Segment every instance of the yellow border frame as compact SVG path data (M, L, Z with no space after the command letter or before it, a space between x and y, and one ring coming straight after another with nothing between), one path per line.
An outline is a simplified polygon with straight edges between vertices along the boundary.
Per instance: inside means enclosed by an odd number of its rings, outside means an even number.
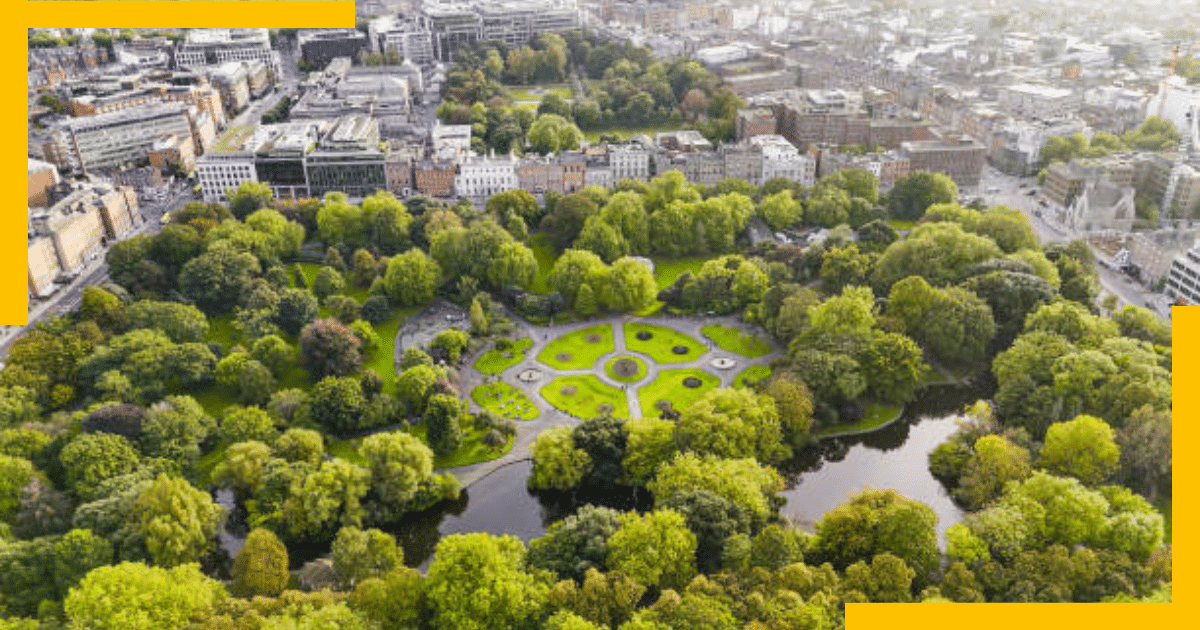
M1152 606L1121 604L989 604L926 606L899 604L848 604L845 623L850 630L906 627L953 630L964 628L1049 628L1078 627L1169 628L1185 626L1194 597L1190 573L1196 562L1189 535L1191 510L1190 498L1196 477L1190 457L1180 457L1174 474L1183 492L1173 506L1174 574L1172 598L1180 603ZM27 58L25 29L33 27L83 27L117 23L124 27L178 27L181 23L191 27L243 26L298 27L310 26L353 27L354 13L352 2L311 1L307 2L68 2L32 1L20 4L6 4L5 8L20 13L20 27L10 26L2 40L3 77L14 83L27 74L18 65ZM18 246L26 218L17 207L5 213L0 233L6 241L0 252L6 273L0 274L0 314L0 323L26 323L27 287L19 271L27 269L27 248ZM1200 343L1200 309L1180 307L1173 309L1175 361L1173 375L1175 398L1174 415L1186 419L1198 417L1196 400L1183 395L1196 386L1197 362L1195 351ZM1187 420L1174 428L1173 447L1194 442L1197 430ZM26 142L26 129L13 124L2 127L7 147ZM1 105L7 118L15 122L18 109L27 115L27 97ZM7 173L19 172L19 157L12 151L3 153ZM186 18L160 13L166 7L187 12Z

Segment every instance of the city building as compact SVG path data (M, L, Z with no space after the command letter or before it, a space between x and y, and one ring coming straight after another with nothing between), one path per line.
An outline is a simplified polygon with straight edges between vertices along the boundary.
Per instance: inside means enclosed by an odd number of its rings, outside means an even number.
M799 182L808 187L814 186L816 176L816 161L806 154L800 154L796 147L778 134L754 135L747 142L759 148L762 158L762 166L761 181L765 182L776 177L780 177Z
M652 150L645 143L632 140L626 143L614 144L608 144L608 156L614 184L625 179L633 179L646 182L650 177L650 161Z
M492 195L508 190L518 188L517 168L517 159L511 154L499 156L490 155L482 156L472 154L467 156L460 162L454 185L455 193L460 197L466 197L477 203L481 203Z
M910 170L942 173L953 179L960 189L974 189L979 185L985 160L986 148L967 136L946 136L938 140L915 141L902 143L901 149L909 161Z
M761 107L750 109L739 109L736 124L736 137L738 141L744 140L750 137L759 135L776 134L777 130L777 120L770 108Z
M152 144L148 153L148 158L151 166L161 171L169 170L173 165L178 165L184 173L190 173L195 167L195 156L193 140L190 136L167 135L160 138Z
M1082 191L1074 199L1065 212L1062 223L1073 231L1083 231L1112 230L1127 232L1132 228L1136 219L1135 190L1130 186L1121 187L1106 178L1098 180L1090 180L1086 182Z
M341 57L355 58L359 53L368 49L369 45L367 34L355 29L301 29L297 36L301 53L301 58L308 63L323 67L334 58Z
M191 138L192 132L185 105L180 103L161 103L112 113L67 120L52 132L52 141L59 146L56 152L66 162L57 164L60 169L85 172L92 169L107 167L116 167L146 159L149 150L156 140L167 135L176 135Z
M385 161L386 145L380 142L378 122L370 117L356 114L339 118L319 141L316 148L305 156L304 166L310 195L318 198L329 192L343 192L350 198L362 198L388 188L384 165Z
M49 190L57 185L60 181L57 168L53 164L32 158L28 158L28 206L32 208L45 207L49 204Z
M255 165L255 149L257 145L255 138L256 126L231 127L197 162L195 171L202 191L203 199L206 203L227 202L226 191L236 188L245 182L258 182Z
M394 51L406 60L418 65L426 65L436 61L431 32L424 20L418 19L402 20L395 16L384 16L370 22L368 26L369 43L373 51L381 53Z
M1200 242L1185 253L1174 260L1168 273L1165 289L1166 295L1177 300L1182 299L1184 304L1192 305L1200 304Z
M175 52L175 62L177 66L187 68L218 65L231 61L262 61L272 73L278 76L280 72L280 64L278 54L271 49L268 28L216 28L214 29L195 29L188 31L186 40L180 43Z
M1066 117L1078 117L1082 109L1083 94L1072 90L1023 83L1005 87L998 90L998 104L1006 112L1016 117L1029 120L1045 120Z
M133 189L103 185L81 184L66 190L66 194L47 208L29 210L28 283L30 296L43 296L53 293L55 280L61 275L78 272L89 262L96 259L104 247L125 237L143 221Z

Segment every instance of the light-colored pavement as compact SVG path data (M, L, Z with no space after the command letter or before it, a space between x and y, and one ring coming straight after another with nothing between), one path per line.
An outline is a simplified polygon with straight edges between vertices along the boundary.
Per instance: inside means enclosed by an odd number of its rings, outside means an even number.
M594 375L605 384L624 388L631 418L641 418L641 412L638 390L656 379L662 370L698 368L719 378L722 387L731 386L738 374L753 365L768 365L778 354L780 349L773 345L771 353L751 359L721 349L701 334L701 327L713 324L735 327L773 343L767 336L732 317L712 318L611 316L599 319L544 327L536 327L517 316L511 316L520 331L512 337L527 337L534 342L523 359L496 376L480 374L473 366L476 359L489 349L485 347L464 359L460 377L461 392L469 399L471 389L487 382L501 381L524 393L540 413L535 420L517 421L517 432L512 449L499 459L441 471L454 473L464 488L509 464L530 458L532 444L540 432L558 426L575 426L579 420L549 404L540 393L541 388L558 376L581 375ZM536 356L549 344L565 334L600 324L613 326L614 350L600 357L591 369L560 370L538 361ZM697 357L685 362L659 364L646 355L628 350L623 326L627 321L659 325L688 335L705 344L708 348ZM607 376L604 365L616 355L636 356L646 362L647 374L643 379L625 385ZM715 368L711 362L720 356L736 360L736 365L726 370ZM516 376L529 369L537 370L540 377L527 383ZM479 408L472 400L471 408Z

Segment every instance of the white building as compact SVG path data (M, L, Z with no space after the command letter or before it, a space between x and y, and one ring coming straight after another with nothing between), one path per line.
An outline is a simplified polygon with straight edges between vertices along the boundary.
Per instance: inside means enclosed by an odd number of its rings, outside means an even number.
M373 51L381 53L394 50L407 61L420 65L430 64L436 60L430 30L422 21L401 19L396 15L381 17L370 22L368 26L369 42Z
M54 132L53 136L68 163L58 166L83 171L105 167L116 167L145 158L151 145L159 138L166 135L193 137L186 113L186 103L165 103L127 109L105 114L70 119Z
M459 163L459 171L455 178L455 192L458 196L478 200L485 200L492 195L519 187L516 171L516 158L511 154L499 156L480 156L472 153Z
M195 29L188 32L187 39L181 43L175 54L176 64L181 67L189 67L217 65L230 61L261 61L278 76L281 69L278 55L271 49L268 28L218 28L216 29Z
M1043 120L1062 117L1078 116L1082 107L1082 95L1070 90L1030 84L1017 84L998 89L999 105L1008 113L1019 118Z
M762 149L762 181L765 182L775 177L780 177L799 182L808 187L814 186L816 176L816 162L812 157L799 153L796 147L782 136L774 134L752 136L748 141Z
M635 141L623 144L608 144L609 163L611 170L613 183L626 179L635 179L641 181L647 181L650 176L650 168L651 151L644 145Z
M258 182L254 159L255 149L259 144L255 137L256 128L252 126L232 128L197 161L196 174L202 191L203 199L206 203L226 202L226 190L235 189L244 182Z

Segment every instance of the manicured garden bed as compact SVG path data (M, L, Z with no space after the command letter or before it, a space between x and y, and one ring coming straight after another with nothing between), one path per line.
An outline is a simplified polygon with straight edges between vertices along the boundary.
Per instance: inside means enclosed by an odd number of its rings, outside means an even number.
M613 331L611 324L602 324L584 328L562 336L548 344L538 355L537 360L556 369L585 369L592 368L600 357L614 350Z
M655 381L638 389L639 401L644 417L658 417L662 411L655 405L660 401L669 401L672 408L679 412L683 411L709 391L718 387L721 379L696 368L661 371ZM699 381L699 387L688 387L685 382L695 382L688 379L695 379Z
M744 333L736 328L717 325L708 325L701 328L702 334L713 341L722 349L749 358L759 357L769 353L771 349L768 343L756 336Z
M659 325L635 323L625 323L624 327L625 339L627 349L648 355L655 361L661 363L675 363L694 361L707 350L705 346L690 336ZM649 333L649 339L639 338L639 332L643 338ZM681 353L676 349L687 350Z
M472 388L471 397L477 404L500 417L530 420L536 418L539 414L538 410L523 392L506 383L500 382L492 382Z
M532 340L527 338L517 340L506 350L493 349L480 356L474 364L475 369L485 374L494 375L500 373L524 359L528 350L532 347Z
M765 380L771 376L772 370L769 366L761 365L756 365L748 368L743 371L735 378L734 385L738 387L749 387L760 382Z
M625 356L618 356L609 360L605 367L607 375L614 380L621 382L628 383L639 381L646 377L648 369L646 363L637 357Z
M586 419L601 415L606 412L616 417L628 419L629 415L625 392L621 390L603 383L595 375L560 376L541 389L542 396L554 407L577 418Z

